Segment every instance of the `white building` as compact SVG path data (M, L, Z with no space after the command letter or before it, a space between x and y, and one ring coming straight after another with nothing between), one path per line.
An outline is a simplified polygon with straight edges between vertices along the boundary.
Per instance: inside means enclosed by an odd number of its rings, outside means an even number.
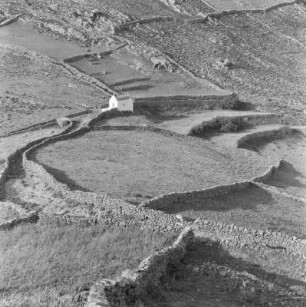
M133 112L134 102L134 101L131 97L127 96L116 96L114 95L110 98L109 103L109 109L117 108L119 112L120 111L128 111Z

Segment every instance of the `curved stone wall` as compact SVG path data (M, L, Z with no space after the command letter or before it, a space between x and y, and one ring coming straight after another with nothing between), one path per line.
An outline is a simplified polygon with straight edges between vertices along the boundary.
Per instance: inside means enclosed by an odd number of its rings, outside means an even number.
M285 126L278 129L256 132L248 134L241 138L237 141L237 148L243 148L247 149L252 146L252 143L257 142L264 142L266 143L270 141L268 140L273 140L282 139L288 136L290 136L299 135L304 136L302 132L300 130L291 128L286 126Z
M78 203L92 203L97 207L101 206L113 211L110 217L105 216L98 210L96 216L85 218L89 223L94 220L119 225L121 224L121 214L131 215L135 216L135 220L138 225L155 225L162 229L179 229L187 223L179 221L176 217L164 213L158 210L176 202L193 201L225 194L247 188L251 184L251 181L237 182L230 185L218 186L208 189L193 191L185 191L177 193L170 193L156 197L144 202L137 208L119 199L114 199L106 195L100 195L92 193L78 191L72 192L66 184L59 182L40 165L31 159L34 152L40 148L56 142L76 137L84 134L93 129L110 130L114 129L129 130L144 130L162 134L170 137L189 138L170 131L148 126L141 127L137 126L106 126L94 127L95 122L103 118L118 113L114 110L109 110L96 115L88 121L85 126L72 130L73 126L68 127L65 131L55 136L40 139L30 143L13 154L11 158L7 160L15 164L16 155L19 159L22 154L22 163L28 179L32 177L39 178L46 188L50 189L55 193L60 193L66 198ZM48 217L41 214L42 218L54 218L65 222L69 221L84 220L84 217L70 216L65 217L61 216ZM2 186L6 179L6 173L10 171L10 163L8 164L0 179ZM272 166L268 172L261 177L265 178L274 172L275 166ZM259 177L252 180L259 180ZM164 228L162 224L166 225Z

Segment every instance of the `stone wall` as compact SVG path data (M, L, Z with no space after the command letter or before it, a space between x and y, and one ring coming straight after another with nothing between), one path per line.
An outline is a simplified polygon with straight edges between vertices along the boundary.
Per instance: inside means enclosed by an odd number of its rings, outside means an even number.
M285 190L266 184L262 182L254 182L254 184L262 189L267 191L268 193L276 195L280 195L288 199L290 199L300 203L305 203L306 205L306 198L304 198L300 196L295 196L286 192Z
M279 3L265 9L258 9L238 10L233 10L223 11L215 13L208 13L204 18L200 18L194 19L189 22L193 23L202 23L207 21L211 18L219 19L225 16L232 15L236 15L266 13L271 11L282 7L289 6L296 4L305 4L305 0L295 0L295 1Z
M237 148L249 148L253 144L257 145L257 143L264 142L266 143L267 141L272 140L280 139L284 138L288 136L300 135L304 135L303 134L300 130L291 128L286 126L285 126L278 129L274 129L265 131L256 132L248 134L241 138L237 141Z
M155 253L142 261L139 266L135 271L126 271L116 280L101 279L91 287L86 307L111 306L130 306L141 300L141 298L147 295L150 290L162 287L166 281L170 278L172 274L186 254L188 247L194 240L194 232L189 228L185 228L172 246Z
M280 169L285 163L286 165L286 161L285 161L281 159L276 165L270 167L265 173L260 176L254 177L250 180L253 182L263 182L268 179L274 174L276 170Z
M188 223L178 220L175 216L166 214L158 210L174 203L189 201L194 201L225 194L247 188L251 183L248 181L235 183L231 185L219 186L204 190L175 192L159 196L144 202L138 208L118 199L113 199L107 195L78 191L71 191L68 186L64 183L59 182L39 164L32 160L32 155L40 148L56 142L76 137L84 134L93 129L100 129L104 130L115 129L120 129L129 130L136 129L161 133L165 136L190 138L173 133L170 131L152 127L124 126L108 126L94 127L95 122L109 116L117 113L113 110L100 113L89 119L87 123L74 131L72 125L61 133L55 136L40 139L32 142L13 154L13 157L7 161L16 162L16 158L22 156L22 162L28 181L32 178L39 178L41 183L47 188L60 195L64 199L81 205L86 204L90 204L94 206L95 213L87 216L76 216L75 214L64 216L41 213L39 218L60 221L64 223L79 222L96 222L108 225L137 225L140 227L155 227L162 231L178 230ZM274 166L263 176L268 176L274 171ZM1 182L5 183L5 173L0 178ZM9 173L10 165L9 164L6 169ZM128 217L133 215L133 219ZM127 219L123 218L125 215Z
M71 191L67 185L56 180L51 174L46 171L44 167L34 161L32 157L35 152L40 148L56 142L76 137L86 133L91 130L96 120L101 120L103 117L110 116L115 112L113 109L99 114L88 121L86 125L76 130L70 131L72 127L68 128L62 133L56 136L32 142L26 149L23 154L23 166L26 172L26 176L29 181L33 178L38 178L45 188L60 196L64 201L71 202L85 207L84 216L72 214L59 215L55 214L39 213L39 219L44 220L54 221L67 224L74 223L97 223L107 225L118 225L125 226L132 225L140 227L150 227L164 231L176 231L182 229L186 223L178 221L176 217L153 210L136 207L120 199L114 199L107 195L88 192L76 191ZM86 206L91 205L91 214L87 213Z
M4 135L0 136L0 138L3 138L11 136L18 134L24 133L29 131L33 131L46 128L51 127L57 124L56 121L56 119L51 119L53 120L50 120L31 125L17 130L11 131L7 133ZM65 117L72 118L84 115L91 113L91 110L86 110L82 111L65 115Z
M4 198L4 186L6 181L8 170L8 159L7 159L4 166L3 170L0 171L0 200Z
M11 24L12 23L16 22L23 14L18 14L18 15L11 17L5 20L1 23L0 24L0 28Z
M255 177L250 180L238 182L232 184L226 185L221 185L201 190L187 191L180 192L176 192L160 195L151 199L145 201L140 204L140 207L144 207L149 208L156 210L162 210L170 206L174 207L176 203L177 204L187 202L198 202L205 199L228 194L232 193L246 189L255 184L255 182L261 182L271 177L277 169L279 169L285 161L281 160L274 166L271 166L263 175Z
M145 97L139 98L135 98L135 109L145 107L151 107L166 108L175 106L180 107L196 107L208 109L215 108L222 108L222 105L228 100L232 100L233 98L238 99L237 94L229 94L225 95L212 95L192 96L188 95L166 96Z
M0 174L0 198L1 200L4 196L5 192L5 183L9 174L12 173L13 170L17 163L21 163L23 166L25 170L27 170L26 165L27 159L23 159L23 155L29 151L33 150L36 146L44 144L49 140L49 141L58 136L54 136L56 137L44 137L37 140L31 142L15 151L15 152L8 156L4 168ZM57 135L59 136L64 135L69 132L72 128L73 127L73 123L71 123L71 125L67 127L64 131Z
M161 195L157 197L145 201L140 204L141 207L146 207L157 210L163 210L171 205L172 207L176 204L187 202L195 202L200 201L205 199L227 194L246 189L252 184L250 181L244 181L242 182L237 182L233 184L216 186L211 188L200 190L177 192L166 194Z
M117 34L126 29L132 26L138 25L145 24L152 22L159 22L173 20L176 18L169 16L157 16L155 17L145 18L133 21L127 22L121 25L116 26L114 29L114 34Z
M35 212L31 212L26 215L26 216L18 218L13 219L2 223L0 225L0 231L5 231L10 230L16 226L17 226L24 223L35 223L37 222L39 218L37 213Z
M76 68L63 62L59 62L58 65L62 66L65 70L74 76L75 76L79 79L82 80L87 83L98 88L103 91L106 95L108 95L119 94L115 90L111 88L104 83L103 83L99 80L86 74L82 72Z
M282 232L272 231L268 229L258 230L235 225L233 224L225 224L204 219L205 218L199 218L191 225L197 237L216 238L222 238L218 240L221 245L229 245L242 247L246 247L248 246L255 249L267 249L267 246L283 246L286 252L296 256L304 258L306 253L306 239L300 239L294 236L288 235Z
M68 58L66 58L62 61L67 64L84 59L92 57L97 57L97 56L101 57L109 55L113 52L111 51L104 51L106 52L89 53L84 54L75 56Z

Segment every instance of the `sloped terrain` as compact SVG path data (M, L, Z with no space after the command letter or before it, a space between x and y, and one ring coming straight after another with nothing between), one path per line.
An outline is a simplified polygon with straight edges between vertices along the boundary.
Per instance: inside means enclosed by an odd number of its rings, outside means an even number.
M140 40L169 54L178 62L188 68L199 77L207 78L222 87L230 88L242 94L248 99L268 109L282 110L284 108L301 110L305 87L303 85L305 81L305 47L302 39L306 24L305 15L305 8L303 4L299 4L281 9L277 9L264 14L248 14L224 16L219 20L196 23L184 23L179 20L151 23L145 26L133 28L125 32L125 36L132 40ZM232 68L226 69L218 68L217 60L229 60L232 64Z

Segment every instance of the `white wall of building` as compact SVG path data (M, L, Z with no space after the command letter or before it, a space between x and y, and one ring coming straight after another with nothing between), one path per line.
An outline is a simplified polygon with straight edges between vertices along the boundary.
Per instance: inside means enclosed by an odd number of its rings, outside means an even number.
M109 109L117 108L120 111L129 111L133 112L133 109L134 103L133 99L129 97L123 98L120 99L120 97L118 98L114 95L110 98L109 103Z
M118 104L118 110L121 111L129 111L133 112L133 105L134 103L132 99L128 99L126 100L120 101L119 99Z
M110 98L109 103L109 108L118 108L118 101L116 96L114 95Z

